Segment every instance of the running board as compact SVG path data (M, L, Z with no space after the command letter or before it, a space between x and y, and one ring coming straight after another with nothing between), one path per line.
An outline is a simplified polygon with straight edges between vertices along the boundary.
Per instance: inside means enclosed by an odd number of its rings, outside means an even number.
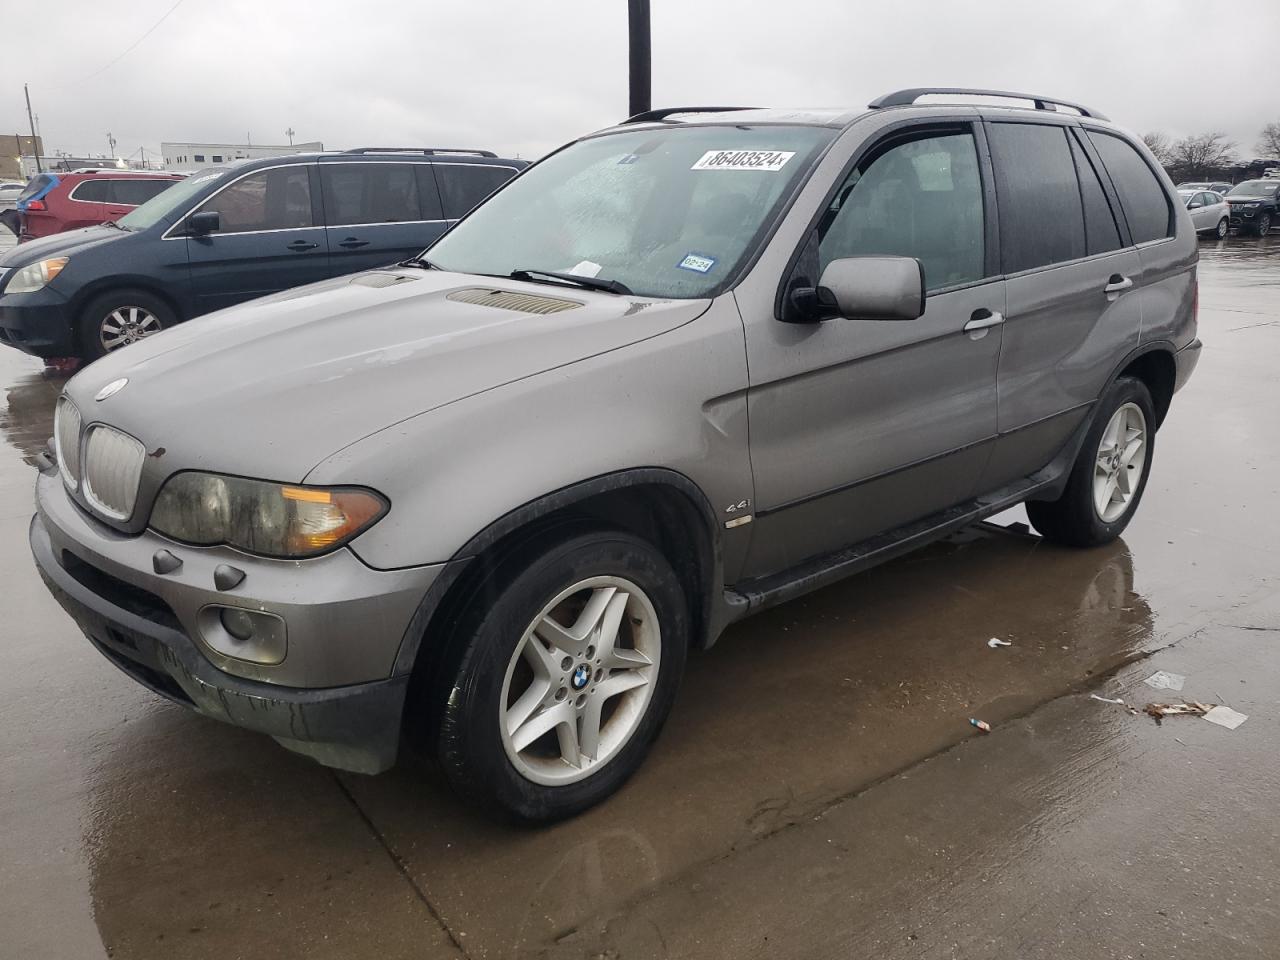
M762 610L788 601L831 584L846 577L913 551L1029 499L1054 499L1061 494L1093 418L1086 417L1059 454L1044 468L1002 489L875 536L852 546L807 560L782 572L739 582L725 589L726 622L731 623Z

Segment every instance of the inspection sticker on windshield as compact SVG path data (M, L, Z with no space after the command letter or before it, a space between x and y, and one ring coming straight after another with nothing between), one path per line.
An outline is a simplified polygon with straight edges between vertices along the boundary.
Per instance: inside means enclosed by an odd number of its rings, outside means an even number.
M704 274L708 273L715 265L717 261L716 258L701 254L695 253L688 253L676 266L680 268Z
M690 170L747 170L777 172L794 156L795 152L764 150L713 150L707 152L692 166Z

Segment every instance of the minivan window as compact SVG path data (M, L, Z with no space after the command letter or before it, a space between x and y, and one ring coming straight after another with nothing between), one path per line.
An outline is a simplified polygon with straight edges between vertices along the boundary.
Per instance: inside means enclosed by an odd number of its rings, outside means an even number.
M514 175L515 171L510 168L472 164L439 163L433 165L438 185L445 218L456 219L463 216Z
M984 276L985 232L982 188L974 137L969 132L913 138L873 152L846 180L822 219L818 237L819 273L834 259L878 254L914 257L921 261L928 291L978 280Z
M833 128L798 125L675 124L659 129L628 130L583 139L545 158L476 209L428 250L429 260L443 269L472 274L506 276L517 270L572 272L620 282L641 297L703 298L724 285L776 218L796 182L807 174L817 153L838 133ZM439 164L437 173L458 167Z
M1120 249L1122 245L1116 219L1097 172L1088 156L1074 136L1068 135L1078 177L1084 212L1087 253L1093 255Z
M109 182L104 180L88 180L77 184L70 192L69 199L80 202L105 202L107 199Z
M199 212L217 211L220 221L219 234L309 227L314 225L308 168L301 164L268 169L247 175L215 195L200 207Z
M137 206L146 202L173 185L175 181L156 179L147 179L125 180L107 181L107 202L124 205Z
M162 192L116 221L118 226L134 231L147 229L164 219L171 224L185 214L194 197L208 189L212 181L218 180L229 174L206 169L195 173L184 180L174 182Z
M1003 268L1005 273L1014 273L1086 256L1086 246L1083 205L1075 165L1068 142L1068 131L1062 126L1019 123L992 123L989 128L989 139L996 180Z
M439 218L439 212L431 202L430 216L424 215L415 167L409 164L381 163L328 163L320 165L326 220L330 226L405 222Z
M1146 161L1131 144L1118 136L1091 129L1087 134L1097 150L1118 194L1134 243L1141 243L1172 236L1174 219L1168 197L1156 175Z

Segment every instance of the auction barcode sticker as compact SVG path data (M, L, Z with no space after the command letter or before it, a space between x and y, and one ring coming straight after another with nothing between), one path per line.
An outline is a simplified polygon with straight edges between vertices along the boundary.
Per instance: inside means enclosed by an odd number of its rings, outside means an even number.
M712 150L706 152L690 169L695 170L747 170L777 172L794 156L795 152L764 150Z

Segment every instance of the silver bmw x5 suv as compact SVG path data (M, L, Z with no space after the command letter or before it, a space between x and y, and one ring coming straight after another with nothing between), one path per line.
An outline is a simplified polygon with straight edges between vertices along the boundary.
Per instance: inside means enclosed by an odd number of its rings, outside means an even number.
M1022 502L1046 539L1087 548L1116 538L1135 513L1151 468L1157 430L1198 359L1196 233L1171 184L1139 141L1086 108L1012 93L1009 106L989 106L992 92L908 90L854 111L683 109L650 112L571 143L520 174L413 261L282 293L189 322L92 364L66 385L29 535L37 563L51 589L102 655L155 692L217 719L255 729L330 766L373 774L390 766L408 734L436 756L454 785L495 810L532 822L571 815L609 795L641 764L672 704L689 648L708 648L729 624Z

